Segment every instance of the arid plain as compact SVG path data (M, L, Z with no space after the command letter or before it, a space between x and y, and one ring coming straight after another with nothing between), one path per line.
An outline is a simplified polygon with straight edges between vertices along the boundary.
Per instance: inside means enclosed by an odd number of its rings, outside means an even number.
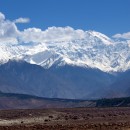
M0 130L130 130L130 108L128 107L114 107L110 108L66 108L58 109L60 108L50 109L22 110L1 110L0 113Z

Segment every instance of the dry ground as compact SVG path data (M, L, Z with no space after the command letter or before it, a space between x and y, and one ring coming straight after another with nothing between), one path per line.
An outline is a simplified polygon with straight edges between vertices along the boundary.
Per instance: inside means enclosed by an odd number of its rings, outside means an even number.
M51 109L31 110L1 110L0 113L0 130L130 130L130 108L69 108L65 109L61 108L63 109Z

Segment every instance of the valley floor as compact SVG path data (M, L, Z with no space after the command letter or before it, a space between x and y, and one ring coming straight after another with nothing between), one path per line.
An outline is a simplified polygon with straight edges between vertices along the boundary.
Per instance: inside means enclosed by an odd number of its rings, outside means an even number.
M130 130L130 108L117 108L113 107L115 108L70 108L54 109L26 110L1 110L0 113L0 130Z

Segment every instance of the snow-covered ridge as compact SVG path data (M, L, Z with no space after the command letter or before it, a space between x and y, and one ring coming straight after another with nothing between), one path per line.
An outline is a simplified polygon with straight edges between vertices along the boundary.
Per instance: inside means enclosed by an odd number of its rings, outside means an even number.
M22 22L29 22L29 19L21 18L12 21L7 19L4 14L0 12L0 64L7 62L9 59L24 60L30 63L40 65L44 67L44 68L48 68L54 65L57 66L62 66L68 64L86 67L97 68L101 70L109 72L110 71L124 71L130 68L130 33L127 33L114 35L114 38L118 39L112 39L101 33L94 31L86 31L79 29L74 29L68 26L66 27L50 27L45 30L38 28L28 28L21 31L17 28L17 23Z
M6 62L10 59L21 59L33 64L41 65L45 68L49 68L53 65L61 66L67 64L86 67L97 68L101 70L106 72L113 71L124 71L130 68L130 41L126 40L127 41L116 41L113 39L111 39L105 35L98 32L92 31L86 31L81 37L76 39L76 40L69 38L71 39L62 38L58 41L53 40L34 43L33 42L13 44L4 44L0 42L0 62L1 64ZM74 34L75 36L78 34Z

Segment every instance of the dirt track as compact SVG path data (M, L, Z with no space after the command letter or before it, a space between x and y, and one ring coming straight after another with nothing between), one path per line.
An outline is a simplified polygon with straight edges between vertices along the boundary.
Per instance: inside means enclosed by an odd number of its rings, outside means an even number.
M74 108L70 109L53 109L33 110L12 110L0 111L0 130L130 130L130 108Z

